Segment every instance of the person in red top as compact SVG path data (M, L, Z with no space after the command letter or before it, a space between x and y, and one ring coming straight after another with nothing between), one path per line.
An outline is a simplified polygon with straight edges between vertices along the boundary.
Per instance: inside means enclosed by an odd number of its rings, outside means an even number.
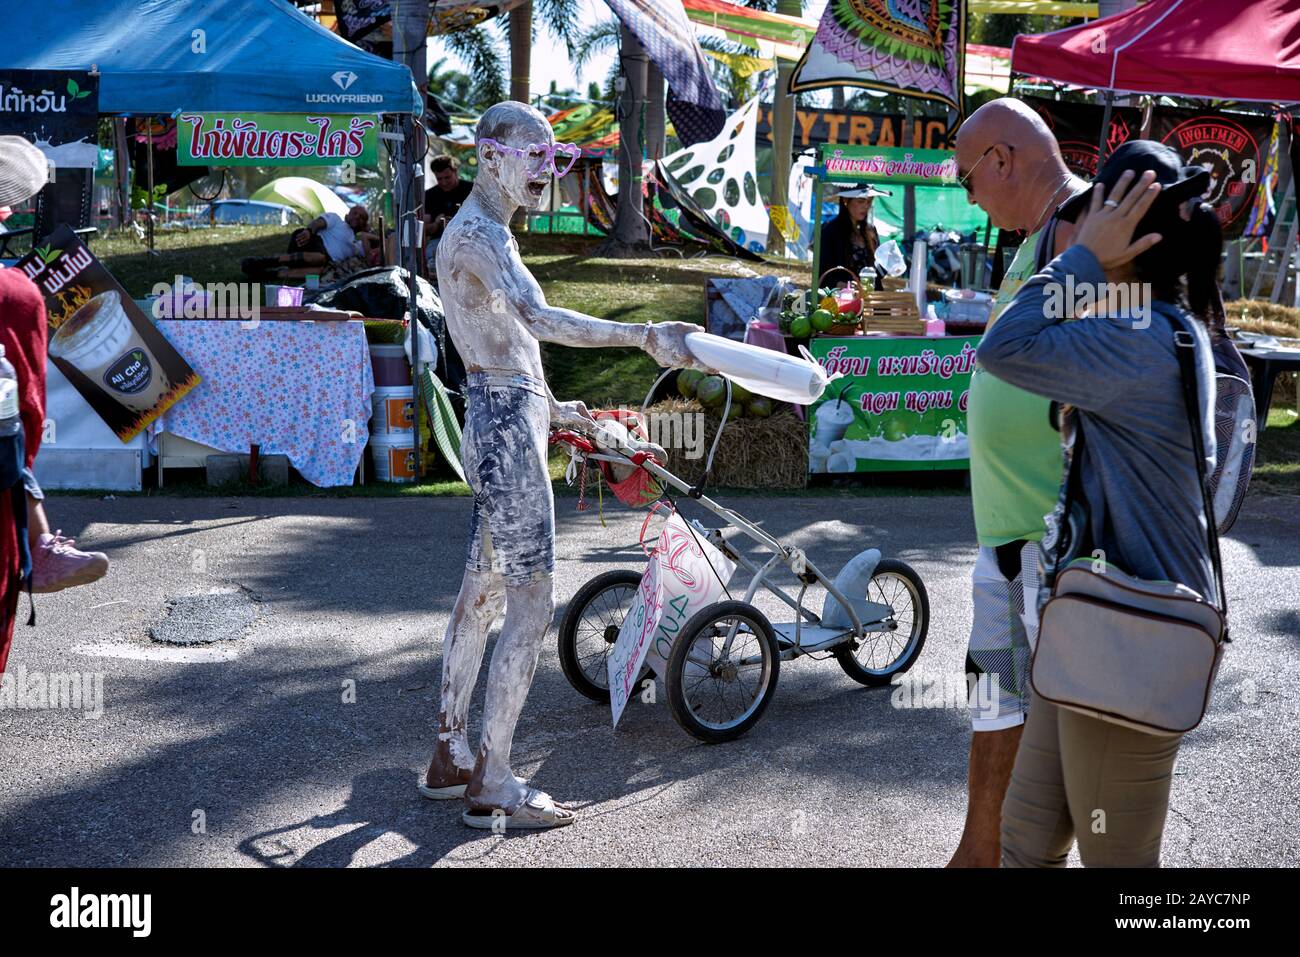
M3 454L8 457L1 470L7 487L0 489L0 675L5 669L11 645L23 575L27 535L27 496L19 491L25 485L24 469L30 470L39 449L45 413L45 368L48 324L43 299L37 287L20 270L4 269L0 271L0 340L7 363L13 368L17 386L19 411L23 428L20 434L4 439ZM49 172L44 156L33 145L18 137L0 137L0 205L12 205L26 200L45 184Z
M78 552L61 534L50 534L32 468L41 443L45 417L45 380L47 349L47 319L44 301L39 289L20 269L0 269L0 340L6 361L13 367L18 386L18 401L22 428L22 461L3 471L7 481L16 472L8 486L0 491L0 674L4 673L12 641L19 596L22 587L23 538L27 538L33 565L32 577L35 591L54 591L100 578L107 570L108 561L103 554ZM21 137L0 136L0 206L19 204L38 191L48 179L48 164L42 152ZM12 494L16 485L24 494ZM12 446L6 452L13 455L17 450Z

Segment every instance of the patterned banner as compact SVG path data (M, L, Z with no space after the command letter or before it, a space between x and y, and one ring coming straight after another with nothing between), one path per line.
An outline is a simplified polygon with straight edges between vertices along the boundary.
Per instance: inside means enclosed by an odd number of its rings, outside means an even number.
M934 100L959 111L963 81L961 52L965 43L965 0L829 0L815 36L791 77L790 93L835 86L854 86Z
M680 0L607 0L612 10L636 37L664 76L669 88L666 107L680 141L686 145L712 139L722 127L726 115L720 95L712 80L709 67Z
M815 22L785 15L747 8L729 0L682 0L688 18L699 27L722 34L728 41L754 49L766 58L776 57L792 61L800 58L817 27Z

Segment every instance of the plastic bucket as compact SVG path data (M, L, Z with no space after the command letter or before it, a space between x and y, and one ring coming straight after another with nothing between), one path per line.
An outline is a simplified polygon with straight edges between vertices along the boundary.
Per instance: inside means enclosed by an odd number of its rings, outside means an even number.
M375 477L378 481L400 483L411 483L415 481L414 431L407 431L406 433L378 434L372 435L369 443L371 451Z
M410 387L412 381L410 364L406 357L405 347L401 344L372 343L369 348L374 379L376 387Z
M381 387L376 389L372 396L372 410L371 431L375 434L409 433L413 430L415 420L414 391L412 386L408 385L404 387Z

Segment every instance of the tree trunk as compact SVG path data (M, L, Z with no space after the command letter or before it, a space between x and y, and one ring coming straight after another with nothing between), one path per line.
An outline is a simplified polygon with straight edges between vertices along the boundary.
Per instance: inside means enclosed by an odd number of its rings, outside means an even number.
M532 27L532 2L529 0L510 11L508 29L510 56L510 99L524 103L531 103L530 90Z
M625 78L624 87L619 97L620 132L619 163L619 190L615 221L610 236L597 248L597 255L618 258L630 258L645 254L649 247L649 229L643 214L642 175L643 142L642 130L646 96L648 57L636 37L627 27L622 26L620 41L620 58Z
M648 61L647 66L647 108L645 126L647 155L653 159L661 159L665 154L666 137L665 102L665 81L662 73L653 61Z
M788 203L788 185L792 156L793 130L795 115L795 98L788 90L790 79L795 65L788 61L777 59L777 79L773 96L772 129L773 156L769 198L771 207L786 207ZM774 220L769 225L767 252L773 255L785 255L785 242L783 237ZM777 13L797 17L802 13L802 0L778 0Z
M837 111L844 110L846 100L845 93L845 88L841 86L832 87L832 109Z

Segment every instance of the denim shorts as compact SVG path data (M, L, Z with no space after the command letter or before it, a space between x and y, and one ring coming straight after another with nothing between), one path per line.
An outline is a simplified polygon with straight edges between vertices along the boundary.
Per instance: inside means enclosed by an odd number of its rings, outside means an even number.
M507 585L527 585L550 575L554 569L554 500L548 469L549 400L544 382L523 374L470 372L467 385L468 400L461 452L464 470L474 497L466 565L470 571L498 573Z

